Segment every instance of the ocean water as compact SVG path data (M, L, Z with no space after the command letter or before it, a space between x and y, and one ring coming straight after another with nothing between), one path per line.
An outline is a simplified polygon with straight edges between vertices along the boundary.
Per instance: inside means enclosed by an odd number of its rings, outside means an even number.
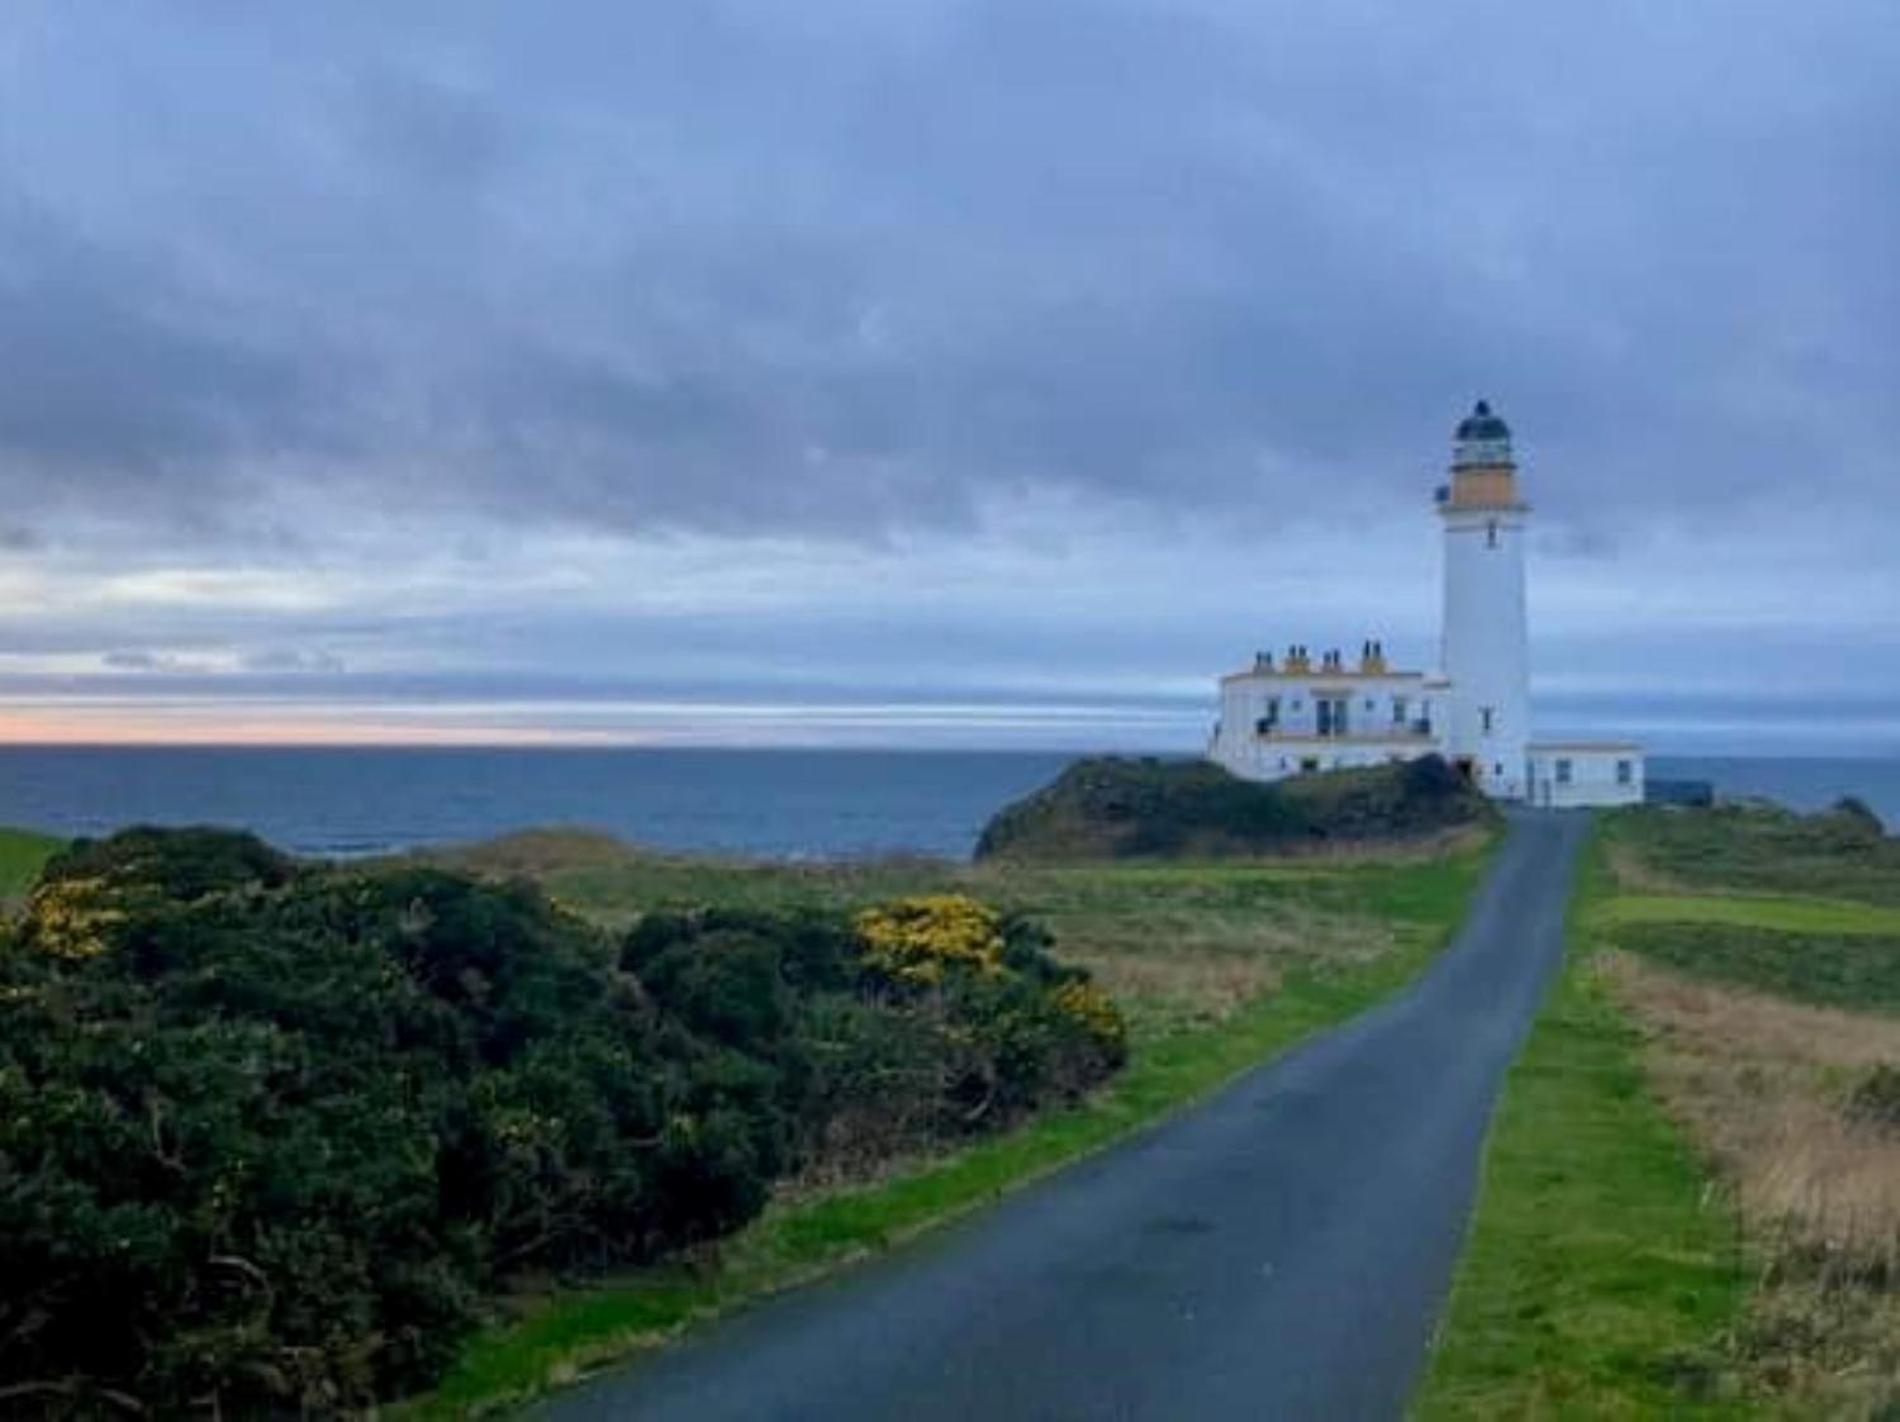
M214 824L246 827L278 846L298 853L341 856L484 838L531 826L586 826L660 848L776 856L854 856L893 851L967 857L990 814L1052 778L1071 757L1062 754L917 752L553 749L0 747L0 824L41 828L65 835L100 835L130 824Z
M0 747L0 824L33 826L66 835L99 835L129 824L217 824L247 827L283 848L305 854L348 855L483 838L534 825L585 825L658 848L780 856L841 856L903 851L966 857L989 815L1052 778L1071 757L1051 753L810 751L489 749L69 748ZM1721 759L1657 757L1651 772L1660 777L1710 779L1723 794L1765 796L1805 810L1858 794L1894 827L1900 826L1900 760Z
M1721 796L1762 798L1804 811L1827 808L1848 795L1859 798L1884 820L1890 834L1900 830L1900 759L1796 758L1727 758L1651 756L1646 770L1654 778L1709 780Z

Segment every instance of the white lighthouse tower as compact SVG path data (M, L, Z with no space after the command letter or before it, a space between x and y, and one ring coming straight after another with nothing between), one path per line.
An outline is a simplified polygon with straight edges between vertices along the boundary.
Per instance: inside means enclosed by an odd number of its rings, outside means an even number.
M1528 795L1529 705L1528 644L1524 548L1529 510L1519 497L1509 428L1482 399L1456 430L1450 483L1437 492L1444 533L1442 671L1452 688L1445 731L1447 755L1491 796L1518 800Z
M1531 741L1525 572L1528 508L1519 498L1510 430L1483 400L1456 429L1450 482L1436 496L1444 532L1444 591L1440 674L1403 670L1387 661L1383 640L1366 639L1356 660L1338 648L1318 651L1294 642L1279 656L1262 649L1247 667L1219 679L1220 714L1208 743L1208 757L1243 780L1270 781L1308 773L1370 767L1437 755L1454 763L1490 796L1554 808L1641 803L1646 789L1642 747L1625 740Z

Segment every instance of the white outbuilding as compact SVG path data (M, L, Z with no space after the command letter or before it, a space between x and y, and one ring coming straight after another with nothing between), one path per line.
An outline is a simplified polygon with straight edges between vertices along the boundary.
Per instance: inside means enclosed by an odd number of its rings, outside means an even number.
M1436 492L1444 538L1442 640L1439 673L1393 670L1378 640L1364 642L1355 660L1334 649L1315 655L1303 643L1290 646L1277 663L1269 652L1220 681L1220 717L1210 741L1209 757L1244 779L1271 780L1308 771L1378 764L1438 753L1494 798L1558 807L1636 803L1644 797L1644 763L1641 748L1629 742L1538 742L1531 739L1524 549L1531 509L1520 499L1510 429L1482 400L1455 432L1450 482Z

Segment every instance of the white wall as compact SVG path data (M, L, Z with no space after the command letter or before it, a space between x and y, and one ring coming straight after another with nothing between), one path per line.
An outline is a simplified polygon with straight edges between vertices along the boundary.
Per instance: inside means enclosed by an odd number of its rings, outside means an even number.
M1523 509L1442 508L1444 539L1443 672L1455 688L1447 725L1447 753L1451 758L1470 757L1480 787L1499 798L1523 798L1529 726L1529 682L1524 549L1527 522ZM1485 708L1491 709L1489 729L1485 723Z
M1569 746L1547 744L1530 747L1531 801L1536 805L1554 808L1619 805L1641 803L1644 797L1645 767L1643 752L1636 746ZM1619 776L1619 765L1628 765L1627 780Z
M1284 674L1236 675L1221 682L1221 717L1209 746L1209 756L1237 776L1268 781L1310 769L1329 769L1381 764L1444 749L1438 732L1448 700L1442 689L1425 690L1421 674L1365 675L1318 672L1288 676ZM1344 697L1349 703L1346 736L1319 736L1316 702L1321 697ZM1273 734L1263 736L1256 728L1274 697L1279 699L1278 722ZM1413 721L1431 719L1435 734L1425 738L1409 732ZM1404 699L1404 726L1394 729L1394 698Z

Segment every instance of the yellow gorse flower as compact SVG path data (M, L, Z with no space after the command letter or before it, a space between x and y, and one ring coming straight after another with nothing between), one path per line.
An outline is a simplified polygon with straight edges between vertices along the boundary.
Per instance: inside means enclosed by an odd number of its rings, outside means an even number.
M1001 916L991 907L964 895L942 894L909 897L864 909L853 922L863 946L865 961L892 978L910 983L929 984L940 982L947 967L962 966L986 975L1001 973L1004 944Z
M1126 1032L1125 1020L1112 998L1099 988L1085 981L1071 980L1055 989L1051 999L1059 1010L1079 1023L1098 1042L1118 1046L1125 1042Z
M50 956L71 960L95 957L106 948L102 930L125 919L125 912L111 905L107 881L96 877L55 881L35 891L28 903L28 919L33 929L33 941Z

